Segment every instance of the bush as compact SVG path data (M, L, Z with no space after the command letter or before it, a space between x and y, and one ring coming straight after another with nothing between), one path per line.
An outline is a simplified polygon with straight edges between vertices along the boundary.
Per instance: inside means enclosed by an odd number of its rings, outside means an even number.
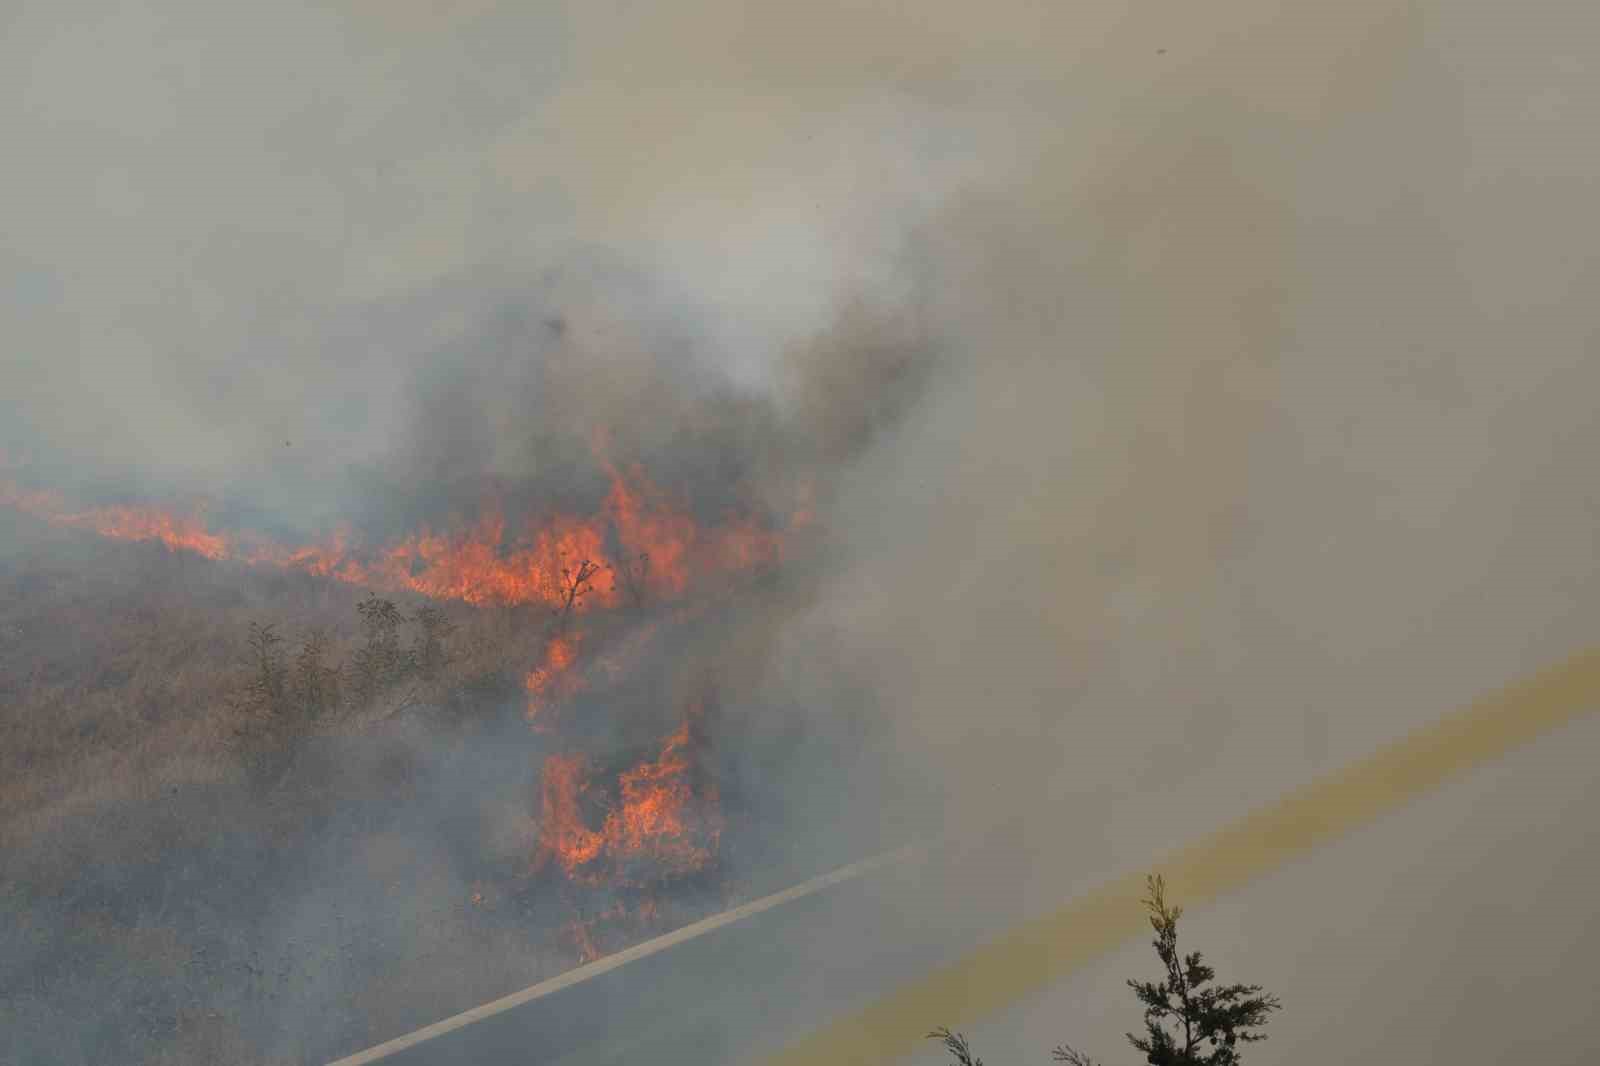
M352 664L354 696L358 703L365 704L403 679L409 668L409 657L400 645L399 630L408 620L393 601L372 595L358 605L366 640L356 652Z

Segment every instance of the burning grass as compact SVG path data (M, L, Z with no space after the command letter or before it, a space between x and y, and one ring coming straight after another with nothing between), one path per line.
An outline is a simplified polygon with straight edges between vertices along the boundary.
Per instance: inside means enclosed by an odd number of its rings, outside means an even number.
M346 526L313 543L287 546L253 531L221 532L208 528L203 513L186 514L149 505L71 506L60 493L0 479L0 504L60 528L83 529L114 540L159 543L173 550L265 568L295 571L389 593L405 593L481 606L541 605L564 612L682 597L692 584L777 565L782 555L782 533L747 515L731 514L709 527L698 522L635 465L624 473L607 463L610 490L594 514L544 513L513 528L499 500L486 498L475 517L460 520L447 530L423 529L383 543L361 545ZM795 514L809 514L802 500Z
M705 528L672 511L639 471L617 476L597 518L550 521L518 534L493 514L448 536L421 533L380 549L359 550L346 532L317 547L267 552L258 538L213 532L200 519L155 521L155 510L70 508L59 497L6 490L6 554L0 563L0 844L0 1004L0 1054L68 1061L302 1061L326 1059L616 949L723 905L735 887L725 879L727 838L736 833L707 723L715 708L702 679L686 690L679 680L697 670L684 635L705 623L715 591L767 570L782 555L777 534L741 518ZM105 1036L75 1059L58 1042L72 1019L93 1018ZM371 594L394 589L431 598L397 603ZM160 941L166 963L152 971L150 945ZM440 612L430 653L426 612Z
M622 769L609 779L596 775L589 761L581 755L553 754L545 758L541 772L541 836L534 869L554 863L568 879L579 884L647 888L702 874L715 863L724 822L716 784L704 771L697 748L705 742L699 727L700 706L692 705L681 727L666 739L658 756ZM588 811L597 809L603 813L596 826Z

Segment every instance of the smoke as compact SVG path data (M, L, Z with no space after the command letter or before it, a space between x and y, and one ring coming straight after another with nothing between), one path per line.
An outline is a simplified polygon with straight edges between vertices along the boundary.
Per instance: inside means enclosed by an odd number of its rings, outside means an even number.
M61 479L91 469L152 490L242 496L307 524L334 519L351 470L403 461L414 476L528 475L534 440L603 423L674 429L711 376L739 387L771 386L784 351L825 329L845 300L904 306L911 298L898 244L906 222L957 177L937 172L941 155L974 165L918 101L869 98L833 117L792 107L787 130L755 100L730 109L696 97L736 91L734 85L652 86L649 70L623 77L649 28L621 10L607 16L482 6L397 18L390 12L291 5L236 20L204 5L157 2L105 12L35 5L18 10L7 35L7 139L17 147L7 219L7 450L27 452Z
M1588 571L1572 553L1553 563L1548 546L1593 523L1593 500L1547 445L1590 430L1572 391L1587 392L1592 321L1569 301L1586 275L1571 231L1584 172L1555 134L1507 117L1499 97L1462 87L1450 62L1471 62L1480 18L1370 4L1310 25L1246 9L1205 28L1140 11L1097 40L1097 54L1057 70L1052 87L1071 110L1025 165L954 198L926 231L935 273L931 332L961 352L960 365L844 477L839 504L852 558L826 608L865 662L877 664L908 737L972 757L970 742L993 737L1003 766L1025 736L1076 785L1129 771L1106 743L1149 765L1141 788L1172 772L1172 758L1257 764L1268 751L1293 780L1308 743L1319 760L1356 751L1395 728L1354 712L1329 727L1304 710L1358 662L1378 692L1392 661L1424 654L1472 659L1421 701L1428 716L1529 660L1532 616L1565 620L1573 598L1554 589ZM1572 119L1576 66L1552 57L1538 89L1518 83L1551 121ZM1522 149L1539 167L1537 207L1509 158ZM1490 603L1490 587L1536 614L1465 611L1464 603ZM1547 630L1545 656L1582 639L1582 628Z
M313 534L350 520L387 533L470 510L491 486L526 502L599 499L595 452L634 462L705 516L748 500L781 511L807 482L827 537L800 580L738 608L718 665L768 752L780 707L841 752L854 738L826 709L848 706L891 759L779 789L819 823L839 779L871 777L885 804L908 781L933 782L925 823L978 824L1025 809L1054 810L1041 853L1118 838L1107 863L1135 861L1585 641L1592 629L1594 319L1581 295L1593 288L1593 69L1576 44L1597 29L1586 6L1550 0L1516 19L1485 4L1350 3L1295 12L1267 0L1212 4L821 4L275 5L246 13L174 0L107 10L56 3L18 6L0 45L0 131L9 145L0 308L10 353L0 370L0 444L46 481L94 493L221 497L240 521Z

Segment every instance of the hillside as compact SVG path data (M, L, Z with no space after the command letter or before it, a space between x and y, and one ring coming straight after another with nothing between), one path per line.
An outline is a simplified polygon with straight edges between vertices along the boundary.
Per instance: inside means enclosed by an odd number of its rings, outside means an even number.
M336 1056L525 985L870 846L843 828L796 853L784 819L842 808L850 791L819 787L879 775L836 765L841 745L825 723L739 702L739 666L763 637L748 624L783 579L776 574L715 599L597 613L561 630L600 666L536 702L528 686L552 639L552 613L535 605L482 607L411 597L396 606L410 615L433 603L453 627L443 668L266 728L250 702L252 623L275 625L289 650L316 626L327 632L326 661L348 678L367 645L357 608L370 591L348 581L210 559L154 542L122 543L0 509L6 553L0 564L0 760L0 882L5 885L0 1007L5 1054L25 1061L310 1062ZM563 797L551 766L583 772ZM642 808L626 825L627 802L681 805L676 811ZM681 709L696 704L692 741ZM576 839L587 854L557 853Z

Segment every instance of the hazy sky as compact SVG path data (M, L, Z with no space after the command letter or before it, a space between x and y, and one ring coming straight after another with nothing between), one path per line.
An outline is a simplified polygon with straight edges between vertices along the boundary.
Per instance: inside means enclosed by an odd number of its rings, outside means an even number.
M562 317L565 340L514 338L535 360L561 349L593 371L594 416L648 417L662 366L687 380L722 374L823 436L837 410L878 411L875 378L819 370L871 364L861 320L937 355L938 373L869 448L830 469L838 576L806 612L785 622L770 684L822 699L821 660L866 681L904 734L907 756L950 769L953 807L987 777L1040 780L1100 823L1152 821L1158 797L1189 789L1173 832L1189 832L1594 638L1600 371L1596 348L1597 8L1582 0L1421 0L1027 3L694 0L672 4L94 4L12 3L0 35L0 327L0 444L46 451L63 471L211 490L256 483L274 506L324 518L338 509L316 487L342 470L413 447L444 370L473 370L444 410L484 427L483 463L518 471L523 365L496 345L495 316L521 308ZM1505 874L1487 852L1461 873L1490 899ZM1376 879L1410 841L1359 853ZM282 439L314 454L283 473Z

